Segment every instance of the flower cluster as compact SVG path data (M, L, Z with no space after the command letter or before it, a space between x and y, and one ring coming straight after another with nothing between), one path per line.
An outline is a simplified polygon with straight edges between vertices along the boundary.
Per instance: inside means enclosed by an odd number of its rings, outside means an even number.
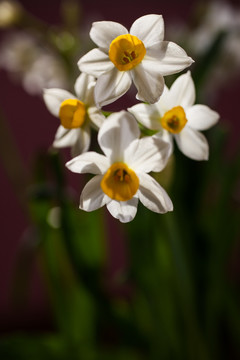
M149 173L163 171L173 150L173 138L184 155L195 160L208 160L208 142L200 131L210 128L218 121L219 115L205 105L195 104L195 88L190 71L178 77L170 89L166 87L163 76L177 73L191 65L193 61L182 48L172 42L164 41L164 24L162 16L152 14L141 17L134 22L129 31L119 23L107 21L94 22L89 35L98 47L90 51L80 59L78 63L81 73L75 84L75 95L65 90L53 88L44 90L44 100L50 112L60 118L61 124L57 131L53 146L59 148L71 146L73 159L66 163L67 168L76 173L90 173L95 175L84 187L80 200L80 208L86 211L92 211L106 205L110 213L122 222L129 222L136 216L138 200L149 209L158 213L165 213L173 210L173 204L167 193ZM136 98L142 102L122 111L113 113L106 117L101 109L105 105L110 104L127 92L133 82L137 90ZM103 154L93 151L89 151L92 127L98 130L98 142ZM146 136L140 132L139 123L153 131L153 136Z

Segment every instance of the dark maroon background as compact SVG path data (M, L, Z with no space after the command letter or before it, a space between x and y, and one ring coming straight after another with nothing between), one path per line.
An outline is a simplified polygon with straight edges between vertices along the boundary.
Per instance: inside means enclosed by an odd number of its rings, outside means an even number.
M0 156L0 167L1 199L0 203L1 215L1 221L0 238L1 242L0 261L0 331L7 331L16 329L41 328L47 324L47 313L48 305L40 277L36 269L31 284L31 293L27 311L20 313L14 312L9 303L10 286L18 250L23 241L28 225L28 221L21 209L20 202L15 193L14 188L5 171ZM58 123L48 112L41 98L37 96L31 96L24 91L20 84L13 83L6 72L0 70L0 106L7 118L9 128L18 151L26 168L31 172L33 161L37 153L47 150L52 142ZM165 26L174 21L188 21L191 14L197 2L188 0L183 1L175 0L163 1L155 0L139 1L134 0L128 1L107 1L103 0L89 1L80 1L82 8L83 22L103 20L110 20L119 22L129 27L135 19L146 14L155 13L164 15ZM239 114L240 74L234 82L226 82L213 107L221 114L221 121L230 127L231 141L235 143L239 140ZM51 24L60 24L59 8L60 0L43 0L39 1L25 0L21 2L28 11Z

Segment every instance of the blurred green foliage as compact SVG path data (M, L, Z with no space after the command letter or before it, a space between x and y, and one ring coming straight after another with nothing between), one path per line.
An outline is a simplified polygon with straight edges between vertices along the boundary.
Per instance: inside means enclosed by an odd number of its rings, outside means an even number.
M228 135L219 126L210 132L211 155L209 162L197 163L184 157L176 150L173 180L168 191L174 202L174 212L162 215L152 213L139 204L138 214L135 220L128 224L122 225L125 231L128 264L115 284L118 294L108 292L105 265L108 257L105 215L104 209L89 213L78 210L75 200L70 196L64 177L65 170L60 155L53 151L37 160L35 185L29 191L30 208L38 240L34 249L40 257L41 266L48 290L55 321L55 332L33 335L23 333L6 336L0 340L0 358L13 359L68 359L70 354L73 359L163 359L216 359L238 358L240 333L239 287L230 270L231 261L239 236L239 210L236 206L233 189L237 190L240 172L240 150L232 161L223 158L223 147ZM54 206L61 208L59 227L55 228L47 221L49 210ZM114 237L119 225L113 219L114 230L108 241ZM127 293L121 292L125 285L129 287ZM22 294L24 287L17 283Z

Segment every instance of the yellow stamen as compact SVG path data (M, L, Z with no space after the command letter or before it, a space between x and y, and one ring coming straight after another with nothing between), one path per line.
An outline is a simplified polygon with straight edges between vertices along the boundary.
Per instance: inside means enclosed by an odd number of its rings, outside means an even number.
M120 201L126 201L131 199L137 191L139 187L139 180L135 172L128 167L125 163L121 162L117 162L112 164L103 177L101 183L101 187L104 193L112 199Z
M181 131L185 126L187 122L186 115L184 110L181 106L177 106L166 112L162 118L160 119L162 127L172 133L176 134L181 132Z
M135 36L128 34L126 35L121 35L114 39L111 43L109 49L109 58L117 68L121 71L126 71L130 70L139 64L142 60L146 54L146 50L144 45L142 41Z
M79 100L75 99L68 99L64 101L63 101L60 107L59 113L59 117L61 121L62 126L68 129L78 128L82 126L84 122L86 113L86 109L84 103Z

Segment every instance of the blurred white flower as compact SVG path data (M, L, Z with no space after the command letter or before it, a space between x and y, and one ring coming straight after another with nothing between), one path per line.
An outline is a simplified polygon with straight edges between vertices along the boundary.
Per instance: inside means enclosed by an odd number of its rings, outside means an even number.
M41 46L35 37L29 34L21 32L16 32L5 37L1 45L0 50L1 54L0 59L0 67L6 70L15 79L22 82L24 89L31 94L41 94L44 87L67 87L68 85L67 75L61 59L54 53L53 53L48 49Z
M195 29L185 33L185 38L187 38L188 45L192 50L194 54L198 57L205 54L211 47L219 36L222 36L218 51L218 55L214 61L214 65L209 69L209 73L205 80L201 95L209 99L209 98L213 99L217 96L219 89L232 79L234 80L235 75L238 75L240 70L240 7L232 5L229 2L223 1L208 2L205 11L205 15L202 19L200 25Z
M198 104L194 105L195 99L195 87L189 70L188 72L178 77L169 90L166 86L159 102L152 105L146 104L138 104L128 109L136 118L142 124L148 128L159 131L158 135L162 137L165 141L169 141L173 148L172 139L174 138L183 154L194 160L207 160L209 155L209 149L207 140L200 130L205 130L215 125L219 118L219 114L206 106Z
M95 152L87 152L69 161L66 165L70 170L76 173L91 173L96 175L87 183L82 192L80 200L80 208L86 211L93 211L105 205L111 214L122 222L129 222L135 217L139 199L149 210L159 213L164 213L173 210L173 206L171 201L165 190L148 173L151 171L161 171L165 166L168 160L170 152L170 145L159 138L153 137L147 137L139 139L140 133L137 123L133 116L124 111L110 115L99 130L98 141L104 155L99 154Z
M172 74L180 71L191 65L193 61L182 48L172 42L163 41L164 35L164 23L161 15L150 14L139 18L133 23L129 32L124 26L118 23L109 21L101 21L93 23L90 33L90 37L99 47L90 51L80 59L78 64L81 71L85 72L98 78L95 90L95 97L97 105L102 106L111 103L116 100L128 91L133 81L138 91L137 95L137 99L151 103L155 103L161 95L164 87L164 81L163 76Z
M222 31L228 33L229 36L237 30L239 35L240 27L240 8L235 7L228 3L224 1L213 1L208 3L205 15L199 27L194 31L192 31L189 37L189 45L193 50L196 54L200 54L206 51L206 50L211 44L216 36ZM235 50L239 55L239 46Z
M65 90L57 88L45 89L43 97L48 110L55 116L60 118L61 124L57 130L53 146L57 148L71 147L72 155L75 156L87 151L90 145L91 135L90 136L91 126L92 126L98 129L102 124L105 119L104 115L101 112L96 106L94 100L93 93L96 82L92 76L82 73L75 82L75 88L76 96Z
M215 1L205 2L202 7L198 8L197 17L197 23L194 27L190 27L185 23L177 23L169 24L168 29L169 36L177 42L181 44L186 44L187 48L191 50L195 57L200 57L212 51L212 47L218 41L217 53L213 52L211 56L215 56L214 61L214 66L208 67L208 76L205 77L203 86L199 91L200 96L204 98L213 100L217 95L222 86L226 87L226 81L234 80L235 75L238 76L240 69L240 6L234 5L223 0Z
M4 1L0 1L0 28L3 28L8 27L14 24L19 19L22 10L20 5L17 1L9 0L2 0Z
M17 33L10 34L5 37L1 45L0 52L1 50L0 66L14 75L23 76L24 73L27 72L32 63L37 59L40 54L40 50L36 43L35 39L30 35L26 33L22 32L15 32Z
M29 70L25 74L23 78L23 85L26 91L32 94L40 94L44 88L57 87L67 87L67 79L66 74L63 70L63 66L59 59L54 56L50 54L45 53L41 53L32 64Z

